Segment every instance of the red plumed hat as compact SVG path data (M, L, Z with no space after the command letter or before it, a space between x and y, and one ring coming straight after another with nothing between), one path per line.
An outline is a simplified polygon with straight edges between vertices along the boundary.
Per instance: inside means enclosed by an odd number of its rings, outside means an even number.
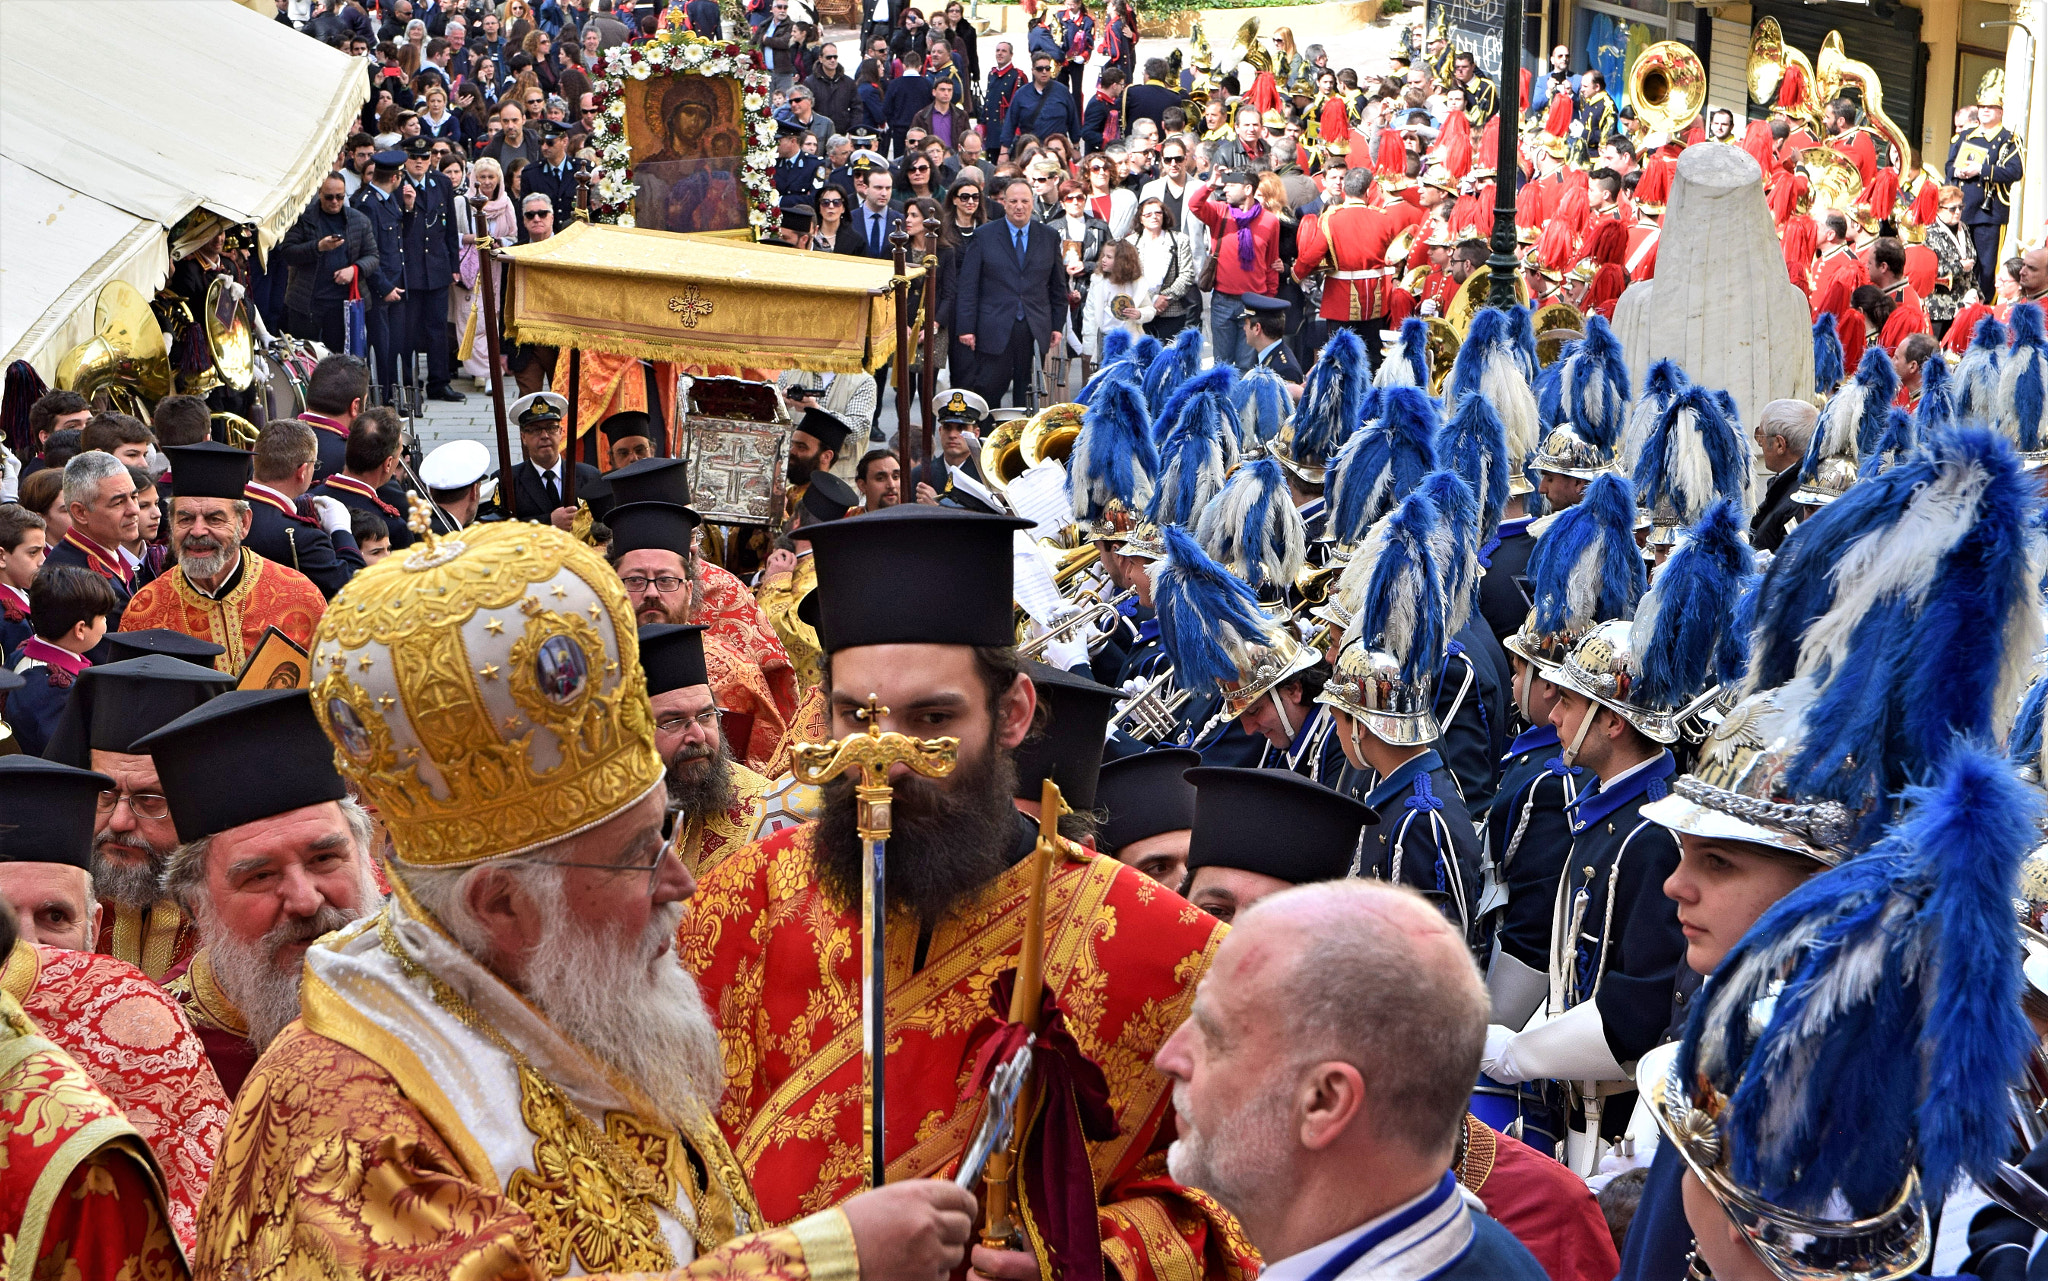
M1588 313L1604 308L1602 315L1611 315L1611 306L1620 296L1628 282L1628 278L1620 264L1607 263L1600 266L1593 277L1582 300L1581 312Z
M1535 246L1535 258L1544 266L1554 271L1562 271L1576 260L1576 245L1573 231L1566 221L1560 217L1553 217L1544 226Z
M1889 167L1883 167L1878 170L1865 194L1868 207L1873 217L1881 221L1891 219L1894 214L1898 194L1899 178L1897 171Z
M1583 234L1591 220L1590 202L1587 187L1575 184L1565 184L1556 199L1552 215L1553 222L1564 224L1574 239ZM1559 262L1550 265L1561 267L1569 263Z
M1442 163L1453 177L1464 178L1472 168L1473 148L1470 120L1461 112L1452 112L1443 126L1439 141Z
M1543 127L1545 132L1556 138L1564 138L1568 133L1572 119L1574 107L1571 95L1566 91L1561 90L1552 94Z
M1798 64L1788 62L1780 84L1777 99L1778 107L1788 109L1800 107L1804 101L1806 84L1803 70Z
M1660 154L1651 158L1643 168L1634 196L1636 204L1661 208L1669 203L1673 165L1670 159Z
M1602 265L1625 265L1628 240L1627 229L1617 217L1603 217L1594 220L1584 243L1584 256Z
M1375 171L1382 176L1397 177L1404 175L1406 164L1406 150L1403 135L1392 129L1382 129L1379 134L1375 157Z
M1811 218L1792 218L1783 229L1782 247L1789 280L1803 290L1808 288L1810 281L1810 267L1817 248L1817 231Z

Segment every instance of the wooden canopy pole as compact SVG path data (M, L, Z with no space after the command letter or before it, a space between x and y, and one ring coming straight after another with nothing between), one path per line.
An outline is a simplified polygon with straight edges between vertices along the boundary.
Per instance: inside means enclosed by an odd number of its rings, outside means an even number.
M476 234L480 263L478 277L485 328L499 465L499 490L501 503L509 519L518 519L516 493L513 487L507 412L501 363L501 341L495 282L496 246L488 231L488 220L484 210L486 201L480 194L468 198L474 214L473 226L486 228Z
M898 400L899 458L902 472L901 485L911 485L912 455L911 451L910 402L908 366L911 340L907 267L908 235L900 227L889 236L893 254L896 343L894 355L894 383Z

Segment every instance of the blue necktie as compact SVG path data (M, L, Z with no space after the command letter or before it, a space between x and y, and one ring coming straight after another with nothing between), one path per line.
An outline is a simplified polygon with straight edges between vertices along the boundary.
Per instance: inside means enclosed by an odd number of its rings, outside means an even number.
M1027 240L1025 228L1013 226L1013 238L1016 248L1018 264L1020 271L1025 268L1027 253Z
M876 212L870 212L871 223L870 238L871 246L878 250L886 247L886 241L883 232L883 214ZM875 256L887 256L879 253Z

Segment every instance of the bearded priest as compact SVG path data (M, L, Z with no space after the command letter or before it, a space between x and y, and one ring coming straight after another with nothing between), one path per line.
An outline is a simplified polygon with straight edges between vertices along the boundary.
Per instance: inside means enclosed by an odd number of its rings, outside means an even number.
M599 554L552 527L508 521L422 542L357 574L337 596L314 638L311 702L341 771L388 825L392 898L377 916L315 942L304 958L300 1017L273 1040L244 1085L203 1210L197 1277L533 1278L628 1272L795 1281L853 1281L858 1275L938 1281L963 1257L973 1197L945 1183L908 1182L771 1229L710 1117L720 1079L716 1036L694 982L669 952L692 877L661 836L666 789L628 599Z
M983 1110L968 1084L980 1049L1008 1009L999 994L1021 953L1036 825L1013 808L1017 747L1043 728L1041 699L1013 650L1012 557L1014 534L1027 520L905 504L808 528L819 582L798 613L817 629L825 655L821 674L834 737L863 733L871 715L885 731L958 740L956 769L934 781L898 771L887 850L885 1155L890 1179L952 1174ZM1022 1180L1028 1249L974 1249L973 1268L991 1281L1243 1278L1257 1266L1228 1212L1167 1176L1164 1154L1173 1134L1169 1081L1150 1065L1155 1051L1185 1015L1224 931L1215 920L1114 859L1063 841L1046 893L1044 975L1064 1031L1040 1039L1059 1048L1076 1082L1075 1103L1059 1107L1061 1142L1033 1142ZM822 817L732 855L707 873L684 926L680 948L717 1012L728 1085L718 1118L772 1223L838 1203L864 1187L860 888L863 853L849 774L824 786Z

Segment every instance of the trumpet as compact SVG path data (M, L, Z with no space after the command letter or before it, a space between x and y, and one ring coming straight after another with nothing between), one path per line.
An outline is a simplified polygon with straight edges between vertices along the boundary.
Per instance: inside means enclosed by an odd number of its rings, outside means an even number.
M1159 743L1171 734L1178 724L1177 713L1191 698L1191 693L1173 685L1173 672L1169 670L1159 674L1120 704L1111 722L1111 726L1147 743Z
M1105 600L1091 590L1080 593L1067 613L1044 632L1019 644L1016 650L1021 658L1037 659L1055 642L1070 640L1078 633L1106 628L1117 617L1120 604L1135 596L1135 589L1127 589ZM1090 637L1088 644L1091 654L1107 640L1107 630Z

